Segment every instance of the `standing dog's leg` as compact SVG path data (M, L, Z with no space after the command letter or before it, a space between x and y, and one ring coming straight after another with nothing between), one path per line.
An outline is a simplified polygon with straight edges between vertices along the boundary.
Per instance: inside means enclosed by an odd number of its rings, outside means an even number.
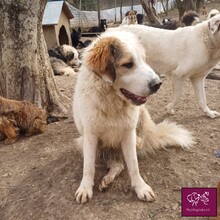
M166 106L166 109L167 113L172 114L174 114L174 110L173 109L176 104L176 103L179 99L181 95L183 87L185 80L186 79L182 77L178 77L174 75L173 77L172 75L172 99L170 103Z
M128 170L131 180L131 184L134 188L138 198L141 200L146 201L152 201L155 199L155 195L153 191L150 186L146 184L142 177L140 176L137 158L136 147L136 135L135 130L133 130L125 132L124 137L121 144L124 157Z
M97 137L92 134L85 132L83 138L83 161L84 159L83 168L83 177L80 185L78 189L75 194L76 198L76 201L79 203L84 203L91 199L93 195L93 187L94 183L95 167L96 150L97 144Z
M195 94L196 97L199 105L202 110L205 114L211 118L215 118L220 116L220 114L218 112L214 111L212 111L208 108L206 100L206 96L204 86L204 82L205 78L204 76L200 76L198 77L190 78L191 82L192 83Z

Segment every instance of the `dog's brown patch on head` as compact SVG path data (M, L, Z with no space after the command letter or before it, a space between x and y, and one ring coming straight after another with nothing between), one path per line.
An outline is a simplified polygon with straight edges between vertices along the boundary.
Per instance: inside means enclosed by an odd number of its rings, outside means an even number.
M114 82L116 78L116 65L122 54L122 50L120 41L114 37L105 37L107 38L103 38L99 39L89 51L89 53L87 61L89 65L96 74L106 81Z

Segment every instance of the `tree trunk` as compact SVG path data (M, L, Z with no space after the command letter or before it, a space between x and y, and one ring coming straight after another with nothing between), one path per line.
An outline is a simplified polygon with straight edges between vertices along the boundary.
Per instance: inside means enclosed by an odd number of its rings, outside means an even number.
M50 64L42 28L42 19L44 10L47 0L4 0L0 2L0 67L0 95L4 97L19 100L26 100L36 104L40 107L47 109L48 112L60 112L67 113L67 105L62 103L68 103L69 101L68 97L63 96L55 82L52 69Z
M123 19L122 16L122 10L123 4L123 0L120 0L120 22L121 24Z
M185 1L181 0L176 0L176 4L179 12L179 19L180 21L185 12L192 10L195 10L195 5L193 1L194 0L183 0Z
M196 0L196 12L199 13L201 12L201 9L204 4L205 6L205 1L203 0Z
M97 5L98 19L98 26L100 26L100 4L99 0L97 0Z
M180 21L185 11L185 5L184 1L180 0L176 0L177 10L178 8L179 14L179 19Z
M147 16L147 19L150 24L161 24L161 22L158 16L154 7L154 0L140 0L140 2Z
M185 0L185 12L187 12L191 10L194 10L193 1L194 0Z
M168 15L168 11L166 6L168 5L165 6L163 0L161 0L161 2L164 12L166 16ZM167 1L166 2L167 4Z

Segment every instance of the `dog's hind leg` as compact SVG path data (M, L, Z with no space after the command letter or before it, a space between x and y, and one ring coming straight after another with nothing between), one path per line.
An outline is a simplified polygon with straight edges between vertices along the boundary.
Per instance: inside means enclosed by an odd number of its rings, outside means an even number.
M174 109L173 109L179 99L181 95L185 79L186 78L180 77L176 76L178 75L173 75L172 78L172 99L170 103L166 106L166 109L167 113L172 114L174 114Z
M207 107L206 96L205 92L204 83L205 78L204 76L200 76L198 77L194 77L190 78L191 82L192 83L195 94L196 97L199 105L202 110L208 117L213 118L219 117L220 115L217 111L214 111L210 110L208 106Z
M0 118L0 132L4 134L6 137L5 141L3 142L6 144L10 144L15 143L18 139L19 133L19 129L14 126L12 122L7 119L6 117L2 116Z
M108 173L103 177L99 185L99 190L102 191L108 188L109 186L114 180L122 171L124 168L124 164L121 162L110 161L112 162L108 164L108 165L110 169Z

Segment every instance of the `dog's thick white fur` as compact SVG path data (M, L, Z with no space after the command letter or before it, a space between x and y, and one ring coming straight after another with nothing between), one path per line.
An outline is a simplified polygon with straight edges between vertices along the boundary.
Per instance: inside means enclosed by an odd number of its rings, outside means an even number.
M125 30L133 32L139 38L145 49L146 55L146 61L154 70L156 72L160 74L166 74L171 75L173 95L172 101L167 106L167 111L172 114L175 113L173 109L180 97L185 80L189 78L193 86L199 105L202 110L208 117L213 118L220 116L218 112L210 110L207 105L204 85L205 77L220 60L220 15L216 15L212 18L194 26L184 27L173 31L154 28L141 25L131 25L120 26L119 30ZM119 28L112 29L108 31L118 31Z
M161 83L159 78L155 72L145 63L145 53L136 36L129 32L124 31L104 33L84 51L82 63L77 79L74 96L73 108L75 124L81 136L78 140L80 147L82 147L84 160L83 167L83 177L80 185L75 195L77 203L84 203L91 199L93 195L96 151L100 149L106 150L111 155L111 149L121 149L126 163L131 180L131 183L139 199L145 201L153 201L155 196L153 191L149 185L147 185L140 175L137 160L136 146L141 149L139 154L145 154L145 151L149 151L173 145L179 145L184 148L188 147L194 142L190 132L172 122L165 121L157 125L152 121L144 105L149 95L155 92L159 89ZM114 179L123 169L123 160L119 160L110 162L110 171L102 180L99 186L100 190L107 188Z
M219 10L215 9L212 9L209 13L207 17L208 20L216 15L220 13Z

